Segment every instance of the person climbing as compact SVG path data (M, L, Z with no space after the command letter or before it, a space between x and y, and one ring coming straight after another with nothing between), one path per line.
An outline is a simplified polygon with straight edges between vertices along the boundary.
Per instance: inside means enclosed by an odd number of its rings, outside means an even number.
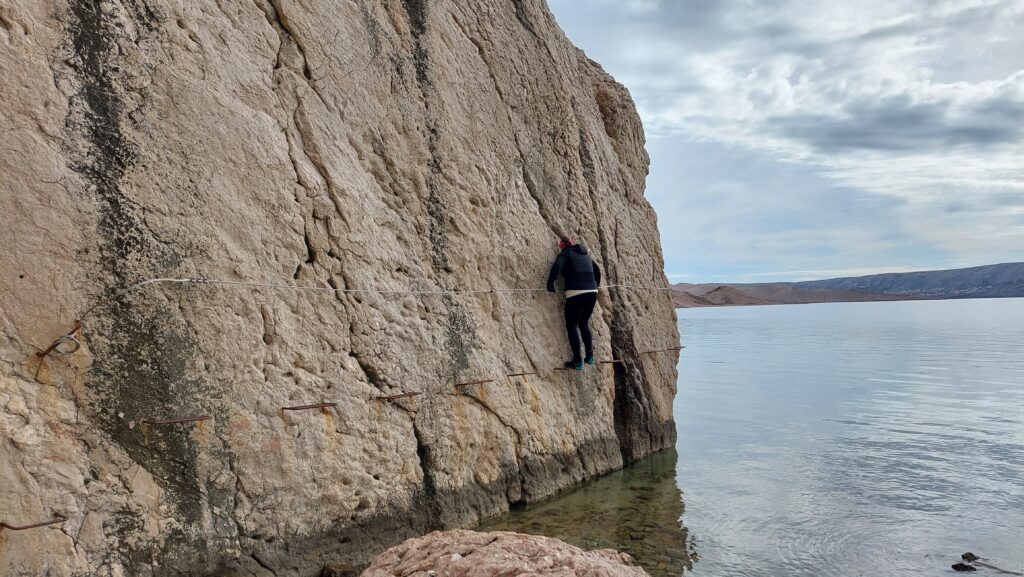
M595 364L591 331L589 327L589 321L596 304L601 277L600 268L592 259L584 245L574 243L571 238L562 236L559 243L560 252L553 263L547 281L547 291L554 293L556 279L560 273L563 278L566 297L564 311L566 328L570 345L572 349L572 360L566 362L564 366L580 371L584 369L584 363L591 365ZM586 357L581 359L580 353L581 335Z

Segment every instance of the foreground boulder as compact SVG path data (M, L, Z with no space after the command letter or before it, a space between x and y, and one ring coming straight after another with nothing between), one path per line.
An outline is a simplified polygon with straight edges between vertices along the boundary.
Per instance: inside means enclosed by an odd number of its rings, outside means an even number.
M600 577L646 577L648 573L633 564L629 556L611 549L586 551L554 538L507 532L480 533L471 531L458 530L431 533L423 537L412 539L381 553L363 573L362 577L491 577L512 577L518 575L544 575Z

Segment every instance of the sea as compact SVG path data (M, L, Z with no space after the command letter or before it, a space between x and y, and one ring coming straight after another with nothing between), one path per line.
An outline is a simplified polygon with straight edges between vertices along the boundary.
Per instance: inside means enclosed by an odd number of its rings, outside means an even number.
M1024 573L1024 299L975 299L701 308L677 310L683 349L678 366L678 392L674 408L679 434L676 449L664 451L548 500L513 511L481 527L549 535L588 549L612 547L628 553L652 575L823 577L946 575L968 550L1004 572ZM1008 574L980 565L976 574Z

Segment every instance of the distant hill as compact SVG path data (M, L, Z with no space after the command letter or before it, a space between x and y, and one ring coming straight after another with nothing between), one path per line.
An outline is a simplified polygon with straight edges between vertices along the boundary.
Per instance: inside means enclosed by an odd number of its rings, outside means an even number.
M1024 262L989 265L959 269L884 274L793 283L795 287L832 290L843 290L913 296L938 299L959 298L1016 297L1024 296Z
M770 301L759 297L751 293L753 291L744 291L732 286L717 286L697 297L707 302L710 306L721 305L734 305L738 304L747 305L753 305L774 304Z
M678 288L678 285L674 285L672 293L673 303L676 308L690 308L712 306L716 304L706 300L699 296L694 295Z
M673 299L676 307L686 308L712 306L762 305L775 304L802 304L826 302L847 302L905 300L917 298L912 296L878 294L844 290L808 289L794 287L791 283L769 283L764 284L681 284L673 285Z
M1024 297L1024 263L1008 263L958 269L885 274L788 283L674 284L673 298L677 307L816 303L823 302L852 302L921 299Z

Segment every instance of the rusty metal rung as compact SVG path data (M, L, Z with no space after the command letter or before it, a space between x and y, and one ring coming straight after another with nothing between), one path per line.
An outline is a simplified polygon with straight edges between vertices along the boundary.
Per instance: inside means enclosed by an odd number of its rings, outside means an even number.
M533 372L525 372L508 374L507 376L510 377L515 377L531 375L536 375L540 373L536 371L531 371Z
M457 383L453 385L456 387L475 385L490 383L495 382L492 380L481 380L477 381L461 383Z
M323 402L325 403L312 404L296 406L286 407L282 407L282 410L289 411L293 411L311 409L328 408L337 406L337 403L331 402Z
M422 395L422 392L411 392L402 394L387 396L381 396L375 397L375 400L382 401L387 401L394 400Z
M665 352L670 351L681 350L687 347L683 346L678 346L676 347L669 347L669 348L653 350L640 352L641 355L646 354L651 354Z
M175 424L193 422L211 420L213 417L209 415L200 415L202 416L188 417L184 417L160 420L143 420L143 423L151 425L158 425Z
M24 526L16 526L8 524L5 522L0 522L0 531L7 529L13 531L20 531L35 528L62 523L68 520L63 515L57 514L54 519L42 522Z

